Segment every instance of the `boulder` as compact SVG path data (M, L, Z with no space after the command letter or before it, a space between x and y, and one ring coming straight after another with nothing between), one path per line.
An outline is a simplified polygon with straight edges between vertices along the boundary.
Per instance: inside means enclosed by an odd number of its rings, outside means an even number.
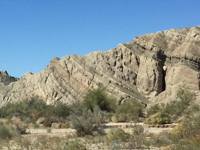
M61 127L61 123L52 123L51 128L58 129L62 128Z
M39 118L36 122L36 124L43 124L45 119L46 118L43 117Z

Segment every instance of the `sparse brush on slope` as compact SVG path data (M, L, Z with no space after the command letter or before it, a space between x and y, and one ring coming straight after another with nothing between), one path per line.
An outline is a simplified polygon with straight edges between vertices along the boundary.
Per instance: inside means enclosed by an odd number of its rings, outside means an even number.
M149 116L145 121L145 123L150 124L162 124L169 123L174 121L179 117L182 115L186 114L188 110L189 109L191 104L195 98L195 94L187 89L184 89L180 88L177 93L178 100L168 104L161 103L163 104L157 104L150 107L147 111L148 116Z
M69 116L71 109L65 104L60 102L54 105L47 105L44 101L37 97L31 97L33 98L16 103L10 103L7 105L1 108L0 109L0 117L4 118L8 118L10 119L14 116L20 117L19 118L23 121L27 123L34 122L39 118L42 117L48 118L46 119L47 121L49 117L53 117L57 119L57 120L68 117Z

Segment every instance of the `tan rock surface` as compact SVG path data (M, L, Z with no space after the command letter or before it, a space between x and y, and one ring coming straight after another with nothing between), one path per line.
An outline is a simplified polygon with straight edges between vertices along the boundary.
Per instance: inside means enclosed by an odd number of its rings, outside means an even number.
M49 65L41 72L34 74L30 72L23 75L21 79L6 85L0 81L0 97L1 101L0 106L2 106L9 102L16 102L37 95L44 99L48 104L52 104L58 101L62 101L66 103L72 103L79 100L83 100L84 93L90 88L96 88L100 83L106 85L108 88L108 92L116 96L120 101L132 98L139 99L145 103L149 103L148 99L152 102L167 102L175 99L177 89L181 87L188 87L196 92L199 98L200 80L200 26L191 28L173 29L150 34L146 34L135 38L130 42L118 45L117 47L105 52L93 52L85 56L72 55L63 57L62 59L56 58L52 59Z

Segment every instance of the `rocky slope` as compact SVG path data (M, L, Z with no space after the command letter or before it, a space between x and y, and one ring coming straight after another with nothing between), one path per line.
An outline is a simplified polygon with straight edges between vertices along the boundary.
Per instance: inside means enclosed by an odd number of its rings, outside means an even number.
M175 100L176 96L176 91L181 87L187 87L197 93L199 97L200 83L200 26L190 28L174 29L150 34L146 34L135 38L130 42L118 45L117 47L105 52L93 52L85 56L74 55L66 56L60 59L56 58L52 59L49 65L41 72L34 74L29 72L22 76L21 80L7 84L0 84L0 92L1 106L2 106L9 102L14 102L22 100L32 96L37 95L44 99L48 103L54 103L57 101L62 101L67 103L71 103L79 100L83 100L84 93L90 88L96 88L100 84L105 84L108 88L108 92L116 96L120 102L127 99L134 98L138 99L145 103L166 102Z
M15 82L16 81L20 79L10 76L9 75L7 72L8 71L3 70L5 71L0 71L0 83L5 85L9 85L11 82Z

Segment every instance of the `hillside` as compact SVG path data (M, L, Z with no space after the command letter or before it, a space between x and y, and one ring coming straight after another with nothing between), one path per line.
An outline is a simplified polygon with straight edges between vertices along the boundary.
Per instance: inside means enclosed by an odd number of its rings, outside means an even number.
M34 74L30 72L23 75L21 79L17 80L12 80L16 82L7 82L4 84L3 80L0 80L0 97L1 101L0 106L2 106L9 102L14 102L23 100L32 96L38 96L45 100L48 104L52 104L57 101L61 101L67 103L72 103L79 100L83 100L84 93L90 88L95 88L100 84L105 84L108 88L108 92L117 97L120 102L132 98L136 98L146 104L162 102L167 102L175 100L177 90L181 87L186 87L196 92L197 96L197 101L199 100L200 80L200 26L195 27L178 29L173 29L135 37L131 42L120 44L115 48L104 52L99 51L91 53L85 56L74 55L66 56L60 59L56 57L52 59L49 65L41 72Z

